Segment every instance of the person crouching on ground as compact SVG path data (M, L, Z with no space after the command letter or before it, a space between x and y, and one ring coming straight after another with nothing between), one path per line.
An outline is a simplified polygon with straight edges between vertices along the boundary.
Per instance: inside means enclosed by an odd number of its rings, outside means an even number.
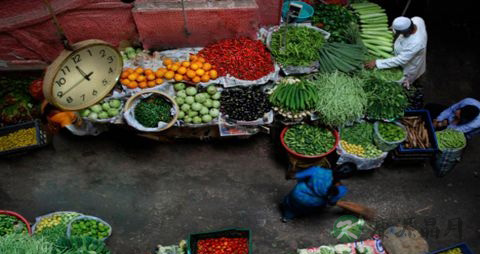
M472 137L471 136L480 132L480 102L472 98L465 98L459 102L447 108L438 104L428 104L425 108L429 110L432 116L433 120L433 124L436 129L451 128L465 133L468 138Z
M329 205L333 206L339 200L346 195L347 190L334 175L331 169L326 169L318 166L314 166L296 173L297 184L289 194L284 199L281 205L282 213L282 221L286 222L300 216L311 214L318 212L323 208Z

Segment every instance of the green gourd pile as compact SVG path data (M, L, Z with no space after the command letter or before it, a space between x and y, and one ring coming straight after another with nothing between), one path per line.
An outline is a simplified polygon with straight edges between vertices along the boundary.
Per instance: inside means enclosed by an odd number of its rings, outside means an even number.
M378 130L380 135L382 139L388 142L395 142L400 141L405 139L406 135L406 130L401 127L397 125L392 123L388 123L380 122L378 126Z

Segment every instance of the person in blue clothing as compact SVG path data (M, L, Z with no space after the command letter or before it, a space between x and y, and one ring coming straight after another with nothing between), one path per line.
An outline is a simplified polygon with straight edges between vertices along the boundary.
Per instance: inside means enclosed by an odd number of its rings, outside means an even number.
M459 102L445 109L438 106L435 107L427 104L426 108L429 109L433 119L433 124L436 129L449 128L457 130L465 133L467 137L471 137L474 134L480 132L480 102L472 98L465 98ZM439 112L438 108L442 109L440 113Z
M282 213L282 221L286 222L300 216L316 213L328 205L334 206L347 192L347 188L341 184L339 180L335 177L331 169L326 169L318 166L314 166L296 173L295 176L297 183L293 189L284 199L281 205Z

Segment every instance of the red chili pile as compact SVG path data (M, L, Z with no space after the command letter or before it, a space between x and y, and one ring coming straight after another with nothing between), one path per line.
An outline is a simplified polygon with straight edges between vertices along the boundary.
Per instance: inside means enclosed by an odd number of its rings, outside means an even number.
M198 247L197 254L248 254L248 238L228 238L222 237L224 238L216 238L200 240L198 241L197 246Z
M262 42L258 40L253 40L246 38L239 38L237 39L225 39L210 45L201 50L198 54L206 59L206 61L216 66L220 76L224 76L228 74L239 79L246 80L256 80L274 71L274 65L270 54Z

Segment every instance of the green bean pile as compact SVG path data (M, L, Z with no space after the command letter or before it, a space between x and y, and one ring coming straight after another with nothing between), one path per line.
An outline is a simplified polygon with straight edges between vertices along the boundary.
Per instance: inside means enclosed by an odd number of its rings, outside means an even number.
M352 122L364 116L365 109L367 104L367 98L362 86L362 80L358 78L349 76L339 72L335 72L316 75L314 82L317 88L318 98L316 109L319 115L319 119L324 125L335 127L342 126L349 122Z
M296 125L288 129L284 136L284 140L287 146L295 152L303 155L307 155L311 156L324 154L334 147L335 143L335 138L329 130L324 128L315 126L302 124L303 125Z
M466 140L465 136L462 132L455 130L451 129L447 129L445 130L436 132L436 135L439 149L443 150L444 149L456 149L464 147L466 144Z

